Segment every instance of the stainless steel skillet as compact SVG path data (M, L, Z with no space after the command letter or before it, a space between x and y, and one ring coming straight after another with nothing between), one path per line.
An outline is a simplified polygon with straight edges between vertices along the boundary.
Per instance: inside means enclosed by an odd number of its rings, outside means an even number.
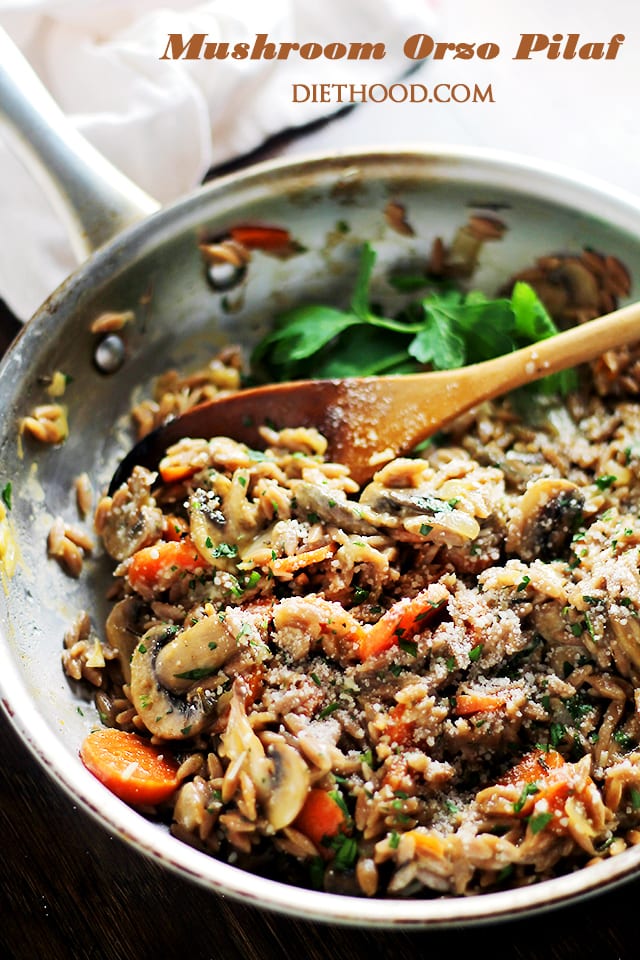
M319 920L371 926L436 927L487 922L548 909L610 887L639 872L640 853L632 850L586 871L526 889L471 899L366 901L296 889L242 872L191 849L122 804L85 771L76 755L80 741L97 719L90 700L67 684L60 665L63 632L80 609L88 609L98 630L104 615L103 591L110 578L110 566L97 554L78 581L69 580L46 556L45 539L54 515L76 519L72 490L73 477L86 469L97 488L107 482L118 459L130 444L126 416L132 397L170 364L196 364L212 347L231 340L250 345L277 309L315 299L341 301L349 289L361 242L372 241L379 254L375 291L383 298L393 298L383 278L389 264L420 262L435 236L450 238L471 212L497 212L508 228L504 241L485 247L474 282L489 291L540 254L588 245L617 255L637 278L640 270L640 203L607 187L555 170L489 152L417 147L363 152L262 165L211 184L167 209L153 212L154 204L113 173L99 172L84 147L71 154L56 133L50 106L45 104L46 121L29 107L27 80L21 79L10 50L0 56L0 102L16 121L41 124L27 134L59 181L84 246L96 250L26 326L0 367L0 487L13 484L7 532L18 544L19 563L12 577L2 563L3 590L0 599L0 682L3 706L29 749L76 802L94 814L98 823L126 839L141 852L216 892L246 899L265 908ZM212 290L197 245L202 239L224 235L230 226L249 220L287 227L303 250L286 261L255 253L244 286L231 292ZM70 438L59 447L44 447L18 437L18 420L46 397L43 384L55 369L71 376L66 392ZM115 374L101 374L94 364L96 339L89 329L92 319L105 310L134 310L136 320L126 329L126 361ZM413 237L397 234L385 219L385 208L390 200L403 204L416 233Z

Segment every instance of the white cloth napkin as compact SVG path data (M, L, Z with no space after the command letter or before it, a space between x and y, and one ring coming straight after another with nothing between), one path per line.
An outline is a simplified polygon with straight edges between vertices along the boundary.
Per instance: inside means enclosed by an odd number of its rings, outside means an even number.
M292 83L388 83L401 77L412 64L403 54L403 42L415 32L432 33L435 14L430 0L212 0L198 4L183 0L53 0L0 0L0 23L19 46L70 120L110 161L161 203L167 203L198 185L210 167L248 153L276 133L325 117L337 109L337 104L292 103ZM76 265L69 240L46 196L4 141L0 140L0 296L20 319L26 320ZM285 60L160 60L170 34L206 33L211 41L250 42L261 32L273 42L385 42L386 56L379 60L303 60L296 56Z

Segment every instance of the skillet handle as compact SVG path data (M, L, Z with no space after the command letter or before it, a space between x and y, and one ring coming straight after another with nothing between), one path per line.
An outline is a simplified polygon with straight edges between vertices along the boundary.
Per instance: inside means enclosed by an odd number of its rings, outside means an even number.
M159 209L160 205L115 168L75 129L45 88L31 67L5 31L0 27L0 118L11 132L10 144L45 190L67 224L75 252L81 261L127 226L148 216Z

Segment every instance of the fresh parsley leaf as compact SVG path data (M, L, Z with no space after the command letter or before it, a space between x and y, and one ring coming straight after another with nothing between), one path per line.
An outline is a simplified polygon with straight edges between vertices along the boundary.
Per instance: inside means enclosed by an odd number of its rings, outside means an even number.
M369 244L363 244L354 286L347 308L343 310L320 304L309 304L292 309L276 318L274 328L257 346L252 356L252 365L256 375L274 381L309 377L328 378L412 373L426 366L435 369L451 369L486 360L508 353L557 333L555 324L532 287L523 282L515 283L511 297L490 299L477 290L465 293L448 286L434 286L427 277L409 273L395 273L388 277L389 284L408 295L422 293L411 300L394 317L384 316L372 306L370 291L376 253ZM566 371L548 377L522 390L540 389L544 392L567 392L577 384L575 371Z
M558 333L558 328L530 284L518 280L512 291L511 302L516 324L517 347L540 341ZM543 378L537 385L542 392L548 394L556 392L564 395L577 387L577 375L575 370L569 369Z
M455 313L449 305L425 300L421 302L424 312L424 324L422 330L418 332L408 347L408 353L422 364L430 364L436 369L451 369L463 366L467 360L464 340L457 331L454 319Z
M313 360L313 375L318 378L336 378L352 376L356 369L361 376L368 376L417 371L419 365L409 357L407 352L408 336L399 336L397 332L381 329L376 331L374 336L369 324L361 324L345 329L340 339L340 349L321 350Z
M260 342L253 355L254 362L267 358L269 366L279 371L284 375L295 376L297 362L312 357L349 327L361 322L357 316L331 307L309 305L293 309L280 317L275 330Z
M544 306L531 286L525 282L517 281L513 288L510 302L515 320L515 332L520 345L524 345L544 339L557 333L557 328Z
M515 349L513 312L509 301L505 299L488 300L481 292L471 292L466 296L457 313L456 321L466 344L466 363L481 362L509 352Z
M363 320L367 319L370 313L369 300L369 290L373 268L376 260L376 254L374 249L366 242L363 247L360 259L358 272L353 293L351 299L351 309L356 316Z

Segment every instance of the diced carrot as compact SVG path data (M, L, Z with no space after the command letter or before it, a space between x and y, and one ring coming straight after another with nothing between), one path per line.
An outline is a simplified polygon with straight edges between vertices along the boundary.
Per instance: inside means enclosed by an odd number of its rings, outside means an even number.
M290 577L300 570L305 568L313 564L318 563L330 558L335 553L337 548L335 544L331 543L312 550L303 552L292 556L273 559L269 564L269 568L275 577Z
M399 752L390 754L384 761L384 769L381 782L381 786L388 786L394 791L405 790L407 785L407 778L411 778L414 774L409 770L407 756L404 752Z
M418 853L422 852L428 854L433 854L438 857L442 856L445 848L444 841L439 837L433 834L427 834L414 829L405 833L405 836L412 839Z
M501 709L504 705L504 699L498 695L482 694L458 694L455 698L455 711L458 716L465 716L480 712L493 712Z
M87 769L123 801L132 805L152 806L163 802L171 796L179 784L177 776L178 762L163 748L157 747L136 734L113 728L105 728L91 732L81 745L80 756Z
M165 457L160 462L158 468L162 481L166 484L173 484L189 478L200 470L201 466L181 460L177 458Z
M243 680L246 688L245 703L245 708L251 706L260 695L264 687L265 669L262 665L258 664L255 668L247 672L243 676Z
M499 783L528 785L534 783L538 790L523 797L523 801L517 814L522 820L530 816L535 805L541 800L545 801L546 811L555 815L549 827L556 832L566 832L566 828L560 823L560 818L564 812L566 801L572 795L581 796L573 787L568 776L571 768L559 752L554 750L535 750L525 756L516 766L506 773Z
M428 597L429 591L425 590L413 598L404 598L398 601L372 626L364 629L358 643L358 655L363 662L369 657L384 652L402 640L407 640L420 631L438 608Z
M169 541L177 541L183 539L189 532L187 523L182 518L171 515L166 515L163 520L162 539Z
M412 740L415 727L415 722L407 720L403 717L406 711L406 705L400 703L394 705L389 712L388 717L388 721L384 731L392 744L405 745Z
M537 749L532 751L524 756L517 765L510 769L498 782L503 784L518 783L533 783L546 778L551 770L563 767L566 762L563 756L557 750L550 750L546 751Z
M288 248L291 243L291 236L288 230L276 227L255 225L242 225L231 228L229 232L232 239L246 248L273 252Z
M126 574L131 587L145 597L152 592L166 589L187 573L193 573L208 567L189 537L180 540L160 541L153 545L142 548L134 554Z
M319 849L323 856L330 857L332 853L327 842L348 828L348 819L342 807L334 798L329 791L317 787L310 789L302 809L294 821L293 826L312 841Z

